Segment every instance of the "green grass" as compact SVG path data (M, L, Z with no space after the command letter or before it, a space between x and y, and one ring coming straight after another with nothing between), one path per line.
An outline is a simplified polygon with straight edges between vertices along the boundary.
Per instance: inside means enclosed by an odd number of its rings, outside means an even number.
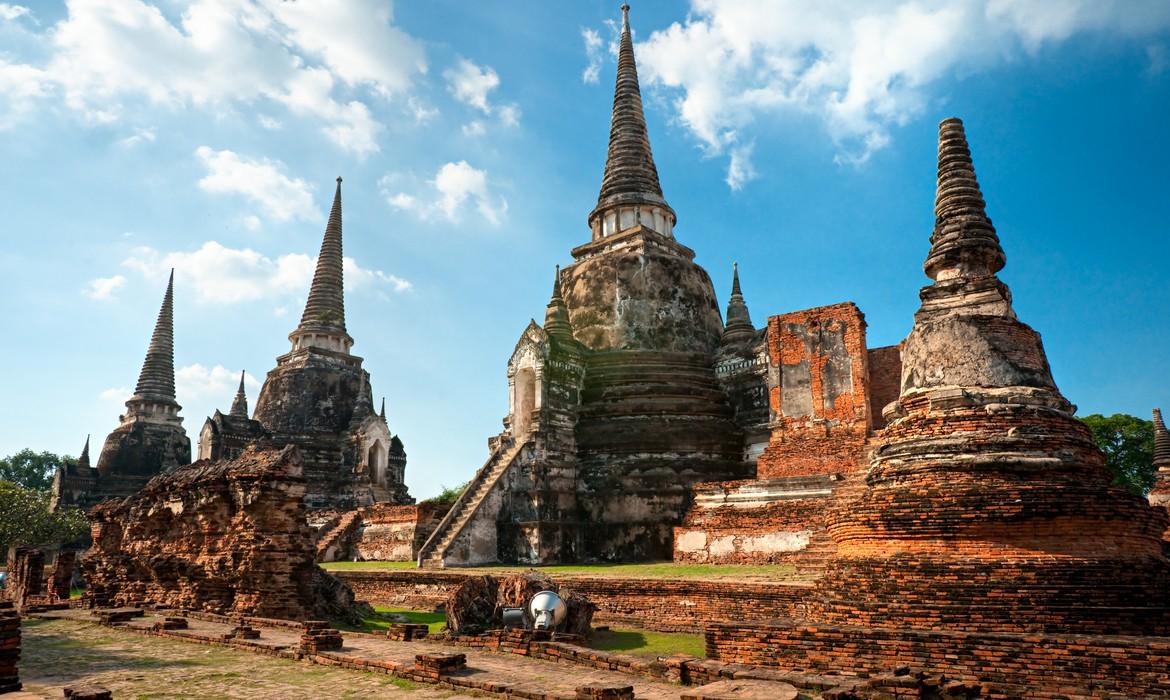
M675 654L684 654L704 659L706 653L704 636L695 634L667 633L635 629L617 629L594 631L589 640L589 646L598 650L616 652L648 657L669 656Z
M360 561L356 562L344 561L339 561L335 562L328 562L320 564L321 567L327 570L345 571L350 570L366 570L375 569L379 570L388 569L407 569L418 568L417 562L411 561L402 562L380 561Z
M560 565L530 567L514 566L494 566L461 568L456 571L471 573L508 573L532 569L551 575L575 575L624 578L680 579L685 578L705 579L716 578L763 578L782 580L794 578L797 569L791 565L744 565L676 564L669 562L650 562L652 563ZM395 562L366 561L362 562L332 562L321 564L324 569L337 571L365 571L414 569L417 565L413 562Z
M375 615L364 619L363 625L359 627L335 621L334 625L343 630L360 631L375 633L387 631L392 624L400 622L427 624L429 633L433 634L441 631L446 626L446 618L444 613L384 607L374 607Z

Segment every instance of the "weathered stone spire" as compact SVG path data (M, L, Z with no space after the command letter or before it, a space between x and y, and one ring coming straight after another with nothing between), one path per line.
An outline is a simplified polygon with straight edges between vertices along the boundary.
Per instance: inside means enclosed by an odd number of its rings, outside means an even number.
M87 469L91 467L89 451L90 447L90 435L87 434L86 440L78 460L78 469Z
M387 423L386 410L386 404L385 397L382 397L381 401L381 405L379 415L383 423Z
M675 213L665 201L652 155L644 114L629 22L629 5L624 3L621 7L623 13L610 135L607 158L597 205L588 218L596 239L629 228L634 224L641 223L669 235L676 219Z
M237 416L246 418L248 415L248 406L245 391L245 374L242 370L237 393L233 401L229 414L233 416Z
M295 349L308 346L348 352L353 341L346 331L344 306L341 186L342 178L338 176L335 195L325 231L307 301L300 324L290 337Z
M133 396L125 404L134 412L135 406L149 403L171 405L177 408L175 397L173 325L173 292L174 270L172 269L154 330Z
M1170 470L1170 431L1168 431L1164 423L1160 409L1156 408L1153 411L1154 437L1154 454L1153 463L1156 468Z
M551 299L546 308L546 314L544 329L549 335L563 339L572 339L572 330L567 307L561 293L561 277L559 264L556 268Z
M935 209L935 223L931 238L931 249L924 265L925 272L932 280L941 281L957 277L976 278L994 274L1004 267L1005 259L996 231L985 211L985 203L978 184L962 121L957 118L948 118L939 124L938 179Z
M727 308L726 319L722 340L724 344L737 342L748 339L754 336L755 330L750 318L750 314L741 290L737 263L733 263L733 284Z

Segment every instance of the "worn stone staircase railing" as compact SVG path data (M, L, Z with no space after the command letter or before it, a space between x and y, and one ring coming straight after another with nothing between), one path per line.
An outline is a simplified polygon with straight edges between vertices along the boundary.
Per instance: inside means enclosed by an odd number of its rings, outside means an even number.
M480 504L522 449L531 442L531 438L517 443L510 439L502 442L478 471L455 503L419 550L418 559L419 567L442 567L447 548L455 540L472 517Z

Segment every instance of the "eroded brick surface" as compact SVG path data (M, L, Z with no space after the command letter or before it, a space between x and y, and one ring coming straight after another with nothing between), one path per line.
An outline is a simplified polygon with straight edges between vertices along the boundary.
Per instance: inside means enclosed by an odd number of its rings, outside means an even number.
M291 446L281 450L248 450L232 461L198 462L153 479L138 495L100 505L91 512L93 547L82 559L90 599L106 604L127 605L140 600L178 608L302 619L319 615L354 617L352 591L318 568L305 515L303 466L297 449Z

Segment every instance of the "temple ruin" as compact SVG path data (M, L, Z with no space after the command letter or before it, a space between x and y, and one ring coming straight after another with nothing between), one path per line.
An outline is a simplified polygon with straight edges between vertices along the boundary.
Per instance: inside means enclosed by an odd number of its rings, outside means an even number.
M181 407L176 401L174 373L173 296L174 274L172 270L134 394L126 402L127 412L119 418L119 425L106 437L96 468L90 465L88 436L79 463L58 469L54 477L52 502L54 508L72 506L88 508L104 500L128 496L138 491L155 475L191 462L191 446L179 414Z
M232 460L256 444L275 449L294 444L301 450L307 484L305 499L310 508L351 508L377 503L412 504L405 482L406 453L401 438L390 431L383 402L381 414L374 411L369 373L362 369L362 359L350 353L354 340L346 331L343 282L341 181L339 177L302 320L290 335L291 351L279 357L262 387L254 413L249 417L243 374L230 410L208 417L199 433L198 460ZM134 396L127 401L127 412L105 442L96 468L90 466L88 437L78 464L59 469L53 483L53 507L78 506L88 509L108 499L127 497L140 491L152 478L191 463L191 449L175 399L173 319L173 269Z
M869 440L881 425L880 407L897 396L898 348L867 348L864 316L851 302L770 317L764 329L753 327L737 268L724 321L708 273L694 262L695 253L674 236L678 217L663 195L648 138L626 5L623 14L608 152L598 201L587 217L591 240L570 251L575 262L556 272L543 326L532 320L521 336L507 365L509 408L502 433L489 439L489 458L418 554L423 566L461 566L500 561L532 563L661 560L743 563L822 559L831 548L822 513L845 475L861 469Z

